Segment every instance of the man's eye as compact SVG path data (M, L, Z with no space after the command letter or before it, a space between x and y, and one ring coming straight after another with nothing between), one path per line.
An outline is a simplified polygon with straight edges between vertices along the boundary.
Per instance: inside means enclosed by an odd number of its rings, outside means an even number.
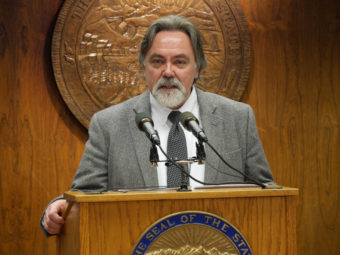
M162 60L160 59L155 59L151 60L152 65L153 64L157 64L155 65L159 64L162 64Z
M187 62L184 60L176 60L175 63L177 65L182 66L186 64Z

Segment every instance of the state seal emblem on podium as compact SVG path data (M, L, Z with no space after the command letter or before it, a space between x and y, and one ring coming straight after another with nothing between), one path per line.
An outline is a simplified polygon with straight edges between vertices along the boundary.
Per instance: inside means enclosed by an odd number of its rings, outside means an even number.
M131 255L252 255L251 249L247 242L240 232L233 226L225 220L213 214L201 211L185 211L169 215L159 220L152 225L142 234Z

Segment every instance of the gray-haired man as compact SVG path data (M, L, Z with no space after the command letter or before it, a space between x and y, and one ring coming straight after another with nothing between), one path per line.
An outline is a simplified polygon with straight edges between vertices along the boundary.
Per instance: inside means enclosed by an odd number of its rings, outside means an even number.
M167 148L167 140L171 124L167 118L173 110L191 112L198 117L211 143L233 167L244 173L254 177L260 182L270 184L274 183L257 131L253 112L249 106L214 94L204 92L198 89L194 85L199 76L201 70L207 65L202 46L201 34L194 24L182 17L176 16L168 16L156 20L149 28L142 42L139 58L139 62L144 68L144 75L148 90L141 95L96 113L92 118L89 130L89 139L86 144L85 151L72 184L72 190L93 191L100 191L113 190L121 188L135 188L167 186L167 166L160 164L156 170L151 168L149 161L149 153L150 143L144 134L138 131L134 120L136 112L145 112L150 113L160 137L162 148ZM210 164L192 166L191 173L196 179L210 183L241 182L246 181L244 177L223 164L221 160L210 150L206 148L206 161ZM41 220L41 224L46 234L58 234L65 221L60 215L68 203L60 197L48 206ZM188 157L195 156L196 150L195 144L196 138L190 133L185 130L186 145ZM191 180L191 186L201 185Z

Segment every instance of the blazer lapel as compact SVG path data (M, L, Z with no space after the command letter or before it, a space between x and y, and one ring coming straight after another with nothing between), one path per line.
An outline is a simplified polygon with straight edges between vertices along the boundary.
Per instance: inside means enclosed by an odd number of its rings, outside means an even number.
M133 105L128 117L129 121L129 126L132 138L134 144L135 152L139 166L143 176L145 185L148 187L153 187L158 186L157 168L152 168L149 159L151 143L144 133L144 132L140 131L137 126L135 122L135 115L134 109L137 113L142 112L147 113L151 115L150 103L149 96L149 91L147 90L138 98L137 103Z
M223 119L218 116L218 108L216 103L214 100L210 100L210 97L204 96L205 92L196 88L197 92L200 114L201 124L208 138L209 143L219 152L222 152L225 147L225 142L223 128ZM218 183L217 176L217 172L214 168L218 169L221 161L211 148L205 143L206 161L210 163L205 165L205 176L204 181L208 183Z

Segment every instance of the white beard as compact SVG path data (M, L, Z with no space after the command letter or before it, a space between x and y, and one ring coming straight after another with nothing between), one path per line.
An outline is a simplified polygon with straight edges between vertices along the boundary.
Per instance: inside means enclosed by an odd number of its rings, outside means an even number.
M153 89L152 88L152 93L155 98L159 104L165 107L170 108L174 108L178 106L183 103L186 97L187 93L184 87L178 79L174 78L166 79L168 78L162 78L157 81L157 82ZM170 91L161 88L164 87L175 87L177 88Z

